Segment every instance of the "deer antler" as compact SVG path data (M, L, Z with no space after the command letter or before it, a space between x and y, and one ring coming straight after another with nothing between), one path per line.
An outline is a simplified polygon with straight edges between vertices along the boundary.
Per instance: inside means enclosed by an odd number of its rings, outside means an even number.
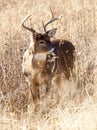
M35 32L36 32L32 27L30 28L24 25L27 20L31 15L27 15L22 22L22 26L26 29L34 33Z
M51 15L52 13L52 17L45 25L43 21L43 26L45 33L47 33L46 29L47 25L59 19L60 18L56 18L53 13L52 9L50 7Z

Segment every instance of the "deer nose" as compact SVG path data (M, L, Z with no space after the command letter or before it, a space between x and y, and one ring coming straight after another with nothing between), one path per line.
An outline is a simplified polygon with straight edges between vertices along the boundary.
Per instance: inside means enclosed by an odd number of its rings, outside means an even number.
M40 40L40 44L43 45L45 44L45 41L44 40Z

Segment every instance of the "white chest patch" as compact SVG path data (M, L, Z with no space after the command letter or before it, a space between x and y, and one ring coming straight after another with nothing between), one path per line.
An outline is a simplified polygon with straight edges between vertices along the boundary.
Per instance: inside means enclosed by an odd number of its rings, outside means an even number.
M36 54L35 54L34 58L36 59L34 60L41 62L41 61L45 61L46 59L46 54L44 53L38 53Z
M33 68L38 69L36 70L43 69L44 68L46 60L46 54L44 53L38 53L34 55L32 61Z

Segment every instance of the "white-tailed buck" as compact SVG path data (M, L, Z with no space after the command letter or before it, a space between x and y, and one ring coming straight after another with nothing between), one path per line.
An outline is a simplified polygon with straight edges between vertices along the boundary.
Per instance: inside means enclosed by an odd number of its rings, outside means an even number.
M32 27L27 27L25 24L26 20L30 17L30 15L25 18L22 23L22 26L33 34L28 48L25 52L23 58L22 66L22 70L24 74L25 75L29 85L33 99L33 104L35 108L39 98L39 86L41 85L45 85L47 86L47 90L46 88L47 92L48 90L52 84L52 82L56 83L58 90L62 91L61 90L61 81L67 79L69 79L70 75L71 71L72 73L74 58L73 53L75 49L75 48L71 42L64 40L57 40L51 41L51 37L53 37L56 32L57 28L52 29L47 31L46 27L51 23L59 19L57 18L55 18L53 13L51 9L52 17L45 25L43 22L44 34L36 32Z

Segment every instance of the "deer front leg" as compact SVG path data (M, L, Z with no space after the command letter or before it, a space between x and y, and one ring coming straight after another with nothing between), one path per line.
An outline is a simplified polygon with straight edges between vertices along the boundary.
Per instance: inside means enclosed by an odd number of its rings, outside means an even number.
M45 75L44 82L46 89L45 87L45 92L46 94L50 92L50 90L52 82L51 77L49 75Z
M39 93L39 84L37 83L35 78L34 77L30 83L30 89L33 100L33 107L34 111L36 111L36 107L40 98Z

